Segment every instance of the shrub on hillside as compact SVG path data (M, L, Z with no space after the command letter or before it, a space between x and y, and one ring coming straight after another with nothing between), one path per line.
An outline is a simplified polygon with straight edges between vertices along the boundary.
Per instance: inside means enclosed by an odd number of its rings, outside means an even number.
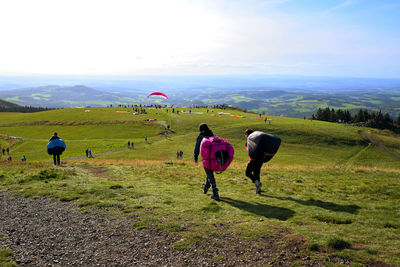
M328 246L334 249L339 250L348 249L352 247L351 243L350 243L346 241L341 238L330 238L328 241Z

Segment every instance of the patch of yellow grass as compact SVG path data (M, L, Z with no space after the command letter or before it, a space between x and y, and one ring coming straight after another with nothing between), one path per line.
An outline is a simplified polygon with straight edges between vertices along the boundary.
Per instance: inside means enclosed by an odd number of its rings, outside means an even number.
M297 165L283 165L273 164L267 163L269 164L264 164L264 168L271 170L288 170L311 171L319 171L333 169L344 169L348 171L357 171L361 170L364 171L373 172L377 171L391 173L400 173L399 169L390 168L374 167L361 166L347 165L325 165L319 166ZM103 159L82 159L71 162L84 162L93 164L97 165L104 164L115 165L138 166L158 166L166 162L179 163L183 163L194 166L195 165L194 161L188 160L178 160L174 161L164 160L154 160L132 159L123 160ZM227 170L231 169L244 171L247 165L247 161L233 161ZM199 161L198 165L200 166L203 164Z

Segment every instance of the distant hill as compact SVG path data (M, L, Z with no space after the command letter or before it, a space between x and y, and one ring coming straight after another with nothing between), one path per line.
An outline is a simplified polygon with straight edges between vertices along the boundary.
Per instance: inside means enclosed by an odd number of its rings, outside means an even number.
M5 108L13 108L20 107L19 105L3 99L0 99L0 107Z
M129 97L116 92L107 92L94 89L83 85L67 86L50 85L47 86L28 88L5 91L0 91L0 96L10 101L12 101L21 105L34 106L42 106L54 108L86 106L106 106L112 104L125 103L131 103L138 100L133 97Z
M367 109L373 111L381 111L385 113L389 113L392 118L396 118L400 111L400 86L385 90L379 89L360 90L360 86L353 89L330 91L317 91L289 89L271 89L267 87L247 87L233 89L218 87L174 89L151 87L145 90L142 84L139 88L122 88L118 83L113 86L113 82L109 81L106 89L101 86L94 88L83 85L68 86L52 85L19 89L0 91L0 97L18 104L37 107L62 108L89 106L96 107L122 104L126 105L139 104L156 104L182 106L211 106L221 104L226 104L250 111L271 115L303 118L303 116L309 117L320 108L330 107L336 109L346 109L356 113L360 109ZM162 99L155 97L149 99L145 97L152 91L160 91L168 94L169 100Z

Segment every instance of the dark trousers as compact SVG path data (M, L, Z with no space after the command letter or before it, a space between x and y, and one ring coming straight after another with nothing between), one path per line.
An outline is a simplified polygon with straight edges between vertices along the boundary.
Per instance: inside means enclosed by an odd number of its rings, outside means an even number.
M216 187L216 183L213 171L205 167L204 168L204 169L206 173L207 177L206 178L205 188L208 189L211 187L214 195L218 195L218 188Z
M60 154L53 154L53 157L54 165L60 165Z
M260 181L260 171L263 164L263 161L261 160L250 160L248 163L246 170L246 176L251 179L253 183L257 180Z

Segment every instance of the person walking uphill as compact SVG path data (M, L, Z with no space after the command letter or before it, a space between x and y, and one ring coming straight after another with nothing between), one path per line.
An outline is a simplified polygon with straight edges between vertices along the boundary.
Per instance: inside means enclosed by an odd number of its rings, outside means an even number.
M203 165L206 175L206 183L202 185L203 193L206 194L211 186L212 190L213 193L210 198L218 201L220 200L218 190L215 179L213 171L207 168ZM200 132L198 137L197 138L194 151L194 160L197 164L198 160L198 157L200 153L200 146L203 139L203 138L207 138L212 137L214 136L213 132L208 128L207 124L204 123L199 126L199 130Z
M244 134L247 140L245 145L249 155L250 159L246 168L245 175L252 180L256 187L256 193L260 195L262 185L260 181L260 172L264 162L267 162L272 159L279 147L282 140L278 137L271 135L258 131L254 131L251 129L246 129Z

